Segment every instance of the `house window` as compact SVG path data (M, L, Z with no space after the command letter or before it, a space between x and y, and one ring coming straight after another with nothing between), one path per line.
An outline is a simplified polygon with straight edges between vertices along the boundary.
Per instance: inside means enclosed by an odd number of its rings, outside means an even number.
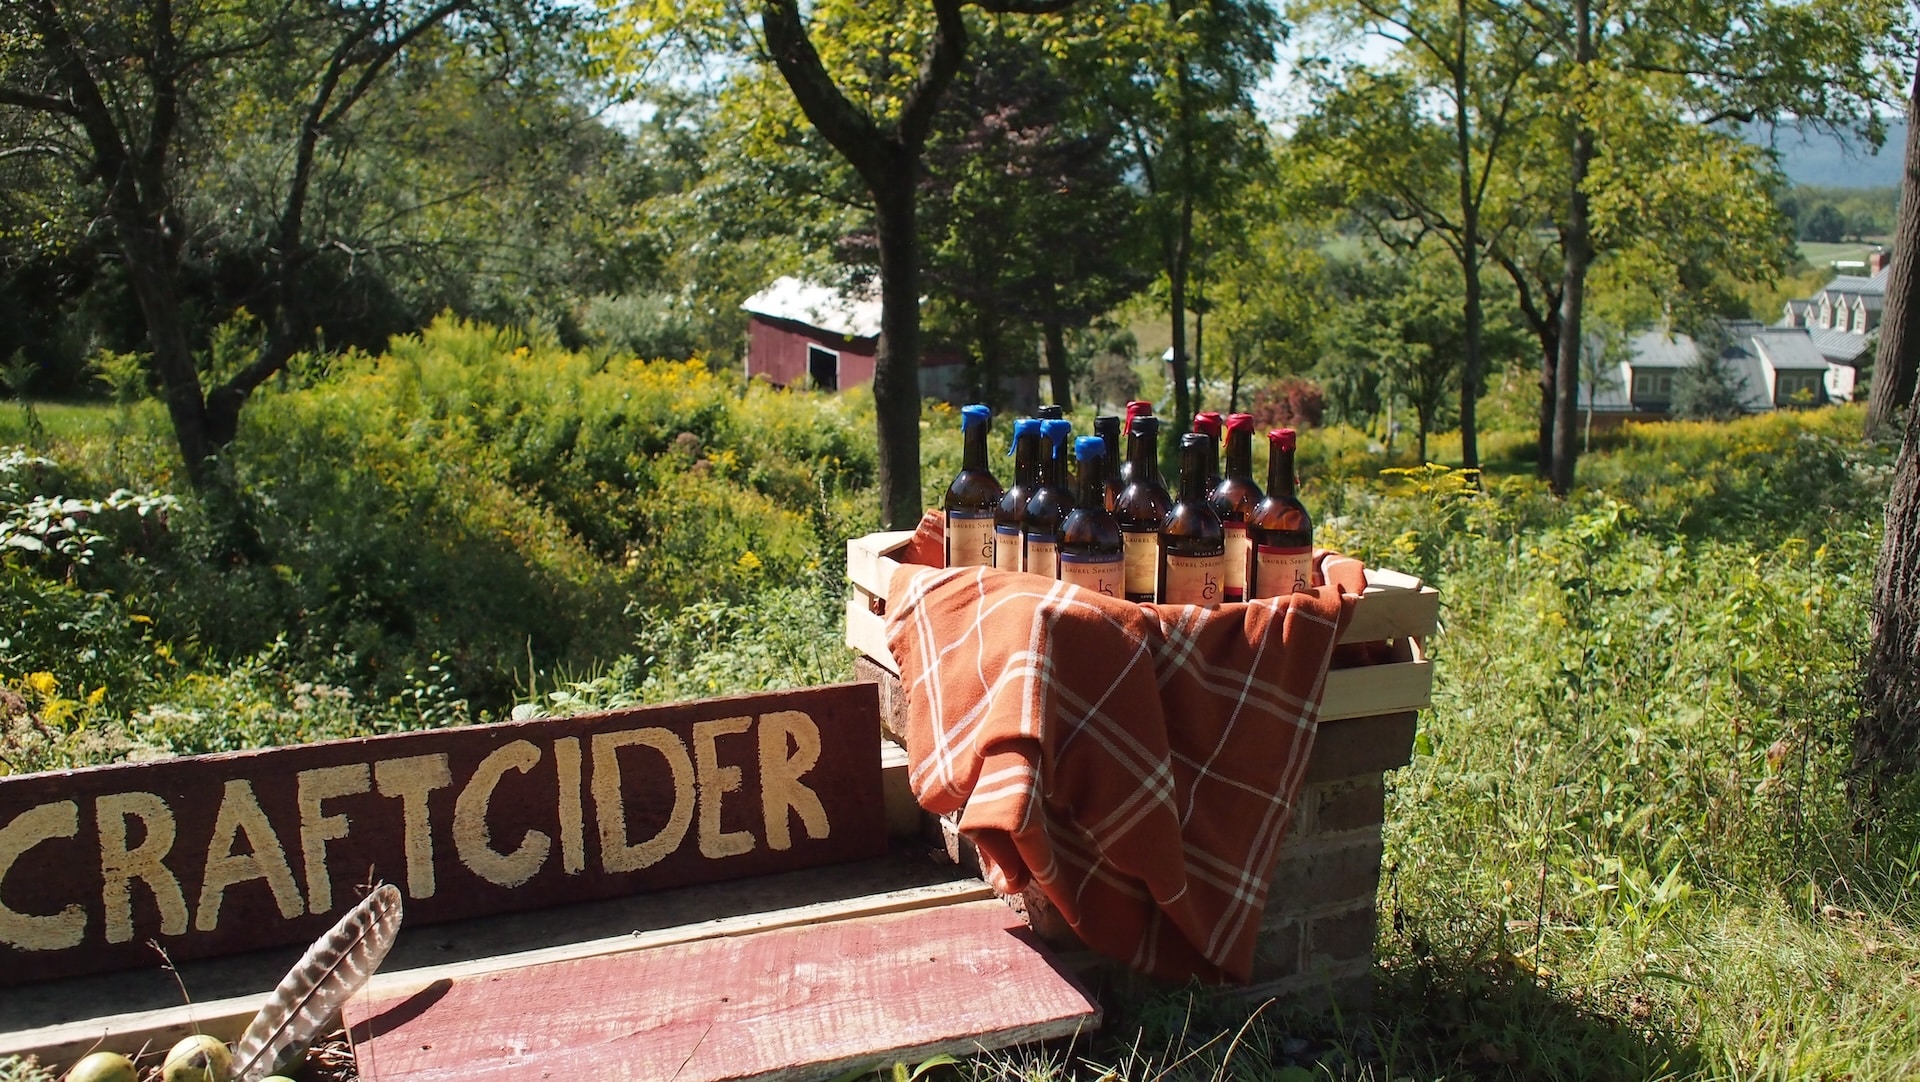
M1820 324L1822 328L1830 329L1832 326L1832 306L1830 300L1823 300L1821 305Z
M808 367L809 385L812 389L827 391L837 391L839 382L839 368L840 356L838 352L813 345L808 346Z
M1633 376L1633 397L1637 399L1663 400L1671 398L1672 384L1672 373L1663 371L1636 371Z
M1781 405L1818 403L1825 401L1822 374L1813 372L1780 372L1777 377L1777 387L1776 404Z

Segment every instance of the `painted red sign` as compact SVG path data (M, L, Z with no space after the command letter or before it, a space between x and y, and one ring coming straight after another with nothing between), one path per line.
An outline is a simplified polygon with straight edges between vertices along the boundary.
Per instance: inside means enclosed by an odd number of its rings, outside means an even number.
M851 684L621 711L0 778L0 985L157 964L153 940L177 961L312 940L377 881L394 882L406 895L406 922L413 925L782 871L879 855L885 850L877 691L873 684Z

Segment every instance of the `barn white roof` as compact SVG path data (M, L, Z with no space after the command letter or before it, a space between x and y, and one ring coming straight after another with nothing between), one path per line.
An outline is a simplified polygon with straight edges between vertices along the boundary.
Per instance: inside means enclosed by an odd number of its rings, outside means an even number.
M837 334L854 337L876 337L881 331L881 302L878 295L851 295L841 290L789 276L780 278L742 303L742 310L765 317L798 322Z

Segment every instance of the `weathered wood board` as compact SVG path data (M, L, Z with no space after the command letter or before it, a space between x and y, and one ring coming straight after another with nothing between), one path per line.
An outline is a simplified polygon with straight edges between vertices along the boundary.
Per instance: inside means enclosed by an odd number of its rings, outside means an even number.
M473 1082L537 1078L695 1082L820 1079L858 1068L918 1060L940 1050L960 1054L1067 1035L1098 1025L1099 1009L1050 958L1017 914L999 900L989 900L532 967L429 984L405 995L356 999L345 1010L365 1082Z
M0 778L0 986L75 974L156 965L151 939L181 960L312 940L377 879L402 887L409 926L878 856L886 846L875 685L851 684L613 712Z

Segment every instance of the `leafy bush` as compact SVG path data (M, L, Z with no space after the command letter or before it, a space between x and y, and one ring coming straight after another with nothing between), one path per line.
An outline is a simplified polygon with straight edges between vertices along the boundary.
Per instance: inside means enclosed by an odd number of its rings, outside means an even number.
M1247 409L1259 427L1286 426L1301 428L1317 428L1322 424L1326 406L1324 393L1318 385L1302 377L1289 375L1262 386L1253 392Z

